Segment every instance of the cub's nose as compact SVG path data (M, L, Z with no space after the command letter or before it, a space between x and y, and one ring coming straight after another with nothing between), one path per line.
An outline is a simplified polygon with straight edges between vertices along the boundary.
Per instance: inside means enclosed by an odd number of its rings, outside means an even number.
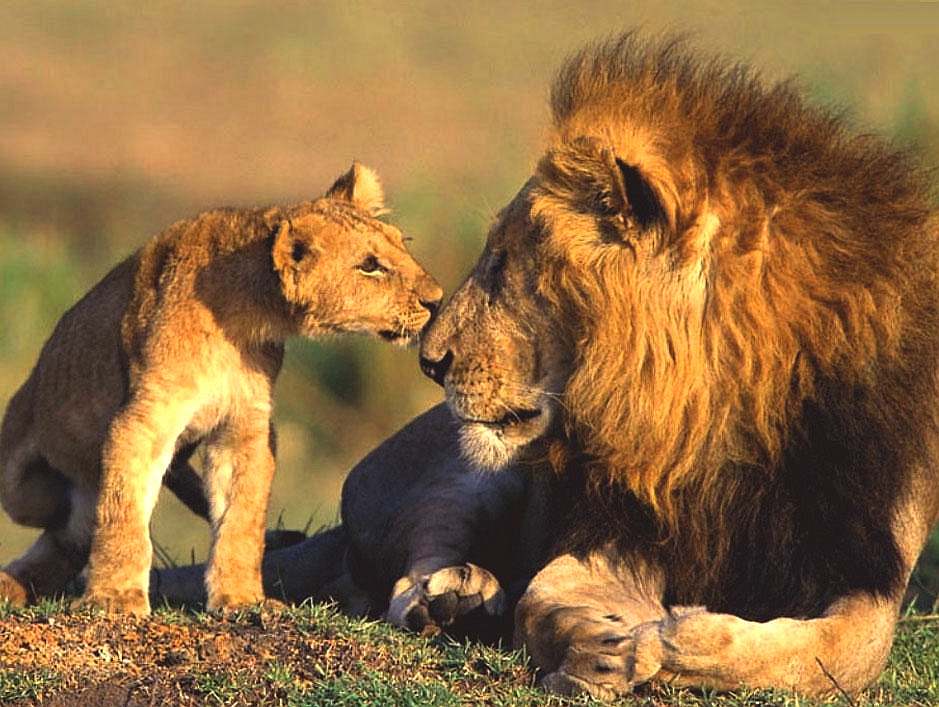
M439 308L444 293L442 288L431 276L426 276L421 284L419 298L422 305L431 312L432 318Z
M451 365L453 360L453 351L447 350L440 359L431 359L424 355L420 356L419 361L422 372L427 376L433 380L439 385L443 386L445 376Z

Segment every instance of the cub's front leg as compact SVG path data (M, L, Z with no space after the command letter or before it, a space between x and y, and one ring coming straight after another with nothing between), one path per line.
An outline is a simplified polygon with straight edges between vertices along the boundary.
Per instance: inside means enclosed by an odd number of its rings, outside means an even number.
M185 429L198 406L193 395L181 394L178 387L168 386L162 381L152 385L142 383L132 393L130 401L112 422L102 454L102 473L96 509L96 524L89 560L89 579L81 603L119 612L146 614L150 609L148 597L149 574L152 560L152 547L149 536L149 521L159 493L162 477L173 456L176 440ZM171 398L163 390L172 390L174 394Z
M211 436L206 445L206 478L213 535L213 541L205 578L208 608L214 610L257 604L264 600L261 571L266 513L275 465L268 404L253 407L251 415L229 422Z

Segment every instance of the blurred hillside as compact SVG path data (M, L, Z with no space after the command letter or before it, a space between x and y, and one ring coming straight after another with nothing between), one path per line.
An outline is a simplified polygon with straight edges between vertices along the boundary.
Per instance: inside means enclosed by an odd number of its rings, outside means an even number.
M385 180L394 222L414 238L413 250L451 291L479 251L490 216L520 187L536 158L547 119L546 94L551 75L562 58L585 41L630 26L691 30L698 44L756 64L772 79L798 71L816 100L848 106L860 123L925 148L931 162L939 164L939 6L854 4L820 8L740 2L671 3L636 2L450 3L155 2L147 3L8 1L0 4L0 360L0 407L25 378L45 338L62 312L125 255L173 221L217 205L254 205L310 198L321 193L354 157L377 169ZM416 368L415 354L368 340L293 342L276 397L281 451L270 514L292 527L332 522L344 473L361 455L441 395ZM154 519L154 536L179 560L205 556L207 532L165 493ZM13 526L4 517L0 522L0 563L19 553L36 534Z

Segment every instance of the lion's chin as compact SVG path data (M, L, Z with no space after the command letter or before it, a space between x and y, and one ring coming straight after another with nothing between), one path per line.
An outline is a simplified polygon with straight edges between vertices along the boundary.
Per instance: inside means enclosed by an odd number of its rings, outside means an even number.
M541 437L548 428L550 414L548 410L543 410L538 418L515 424L499 425L466 421L461 424L459 433L461 452L465 459L480 470L497 472L507 467L527 445Z

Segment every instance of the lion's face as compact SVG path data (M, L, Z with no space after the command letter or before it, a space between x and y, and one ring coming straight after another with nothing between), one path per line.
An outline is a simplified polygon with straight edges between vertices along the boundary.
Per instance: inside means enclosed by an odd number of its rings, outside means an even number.
M531 215L531 189L526 188L509 204L491 230L484 252L466 281L453 296L422 341L422 368L445 387L448 404L454 416L462 423L461 438L465 455L483 467L502 467L522 446L545 433L550 427L570 367L569 346L564 331L557 328L555 308L538 293L541 252L540 235Z
M502 212L490 231L485 248L468 279L449 301L425 335L422 346L422 366L425 372L444 386L449 407L460 424L463 453L482 468L500 468L515 458L519 451L560 422L570 422L569 392L575 378L580 386L604 364L589 357L608 317L623 317L622 310L606 309L607 283L616 291L656 260L655 243L667 217L654 189L635 171L592 140L580 140L547 153L532 178Z
M280 273L284 295L294 310L298 333L314 336L326 332L346 332L372 334L396 343L408 343L426 326L442 297L442 289L411 256L400 231L375 217L384 210L380 188L373 173L356 163L347 175L340 178L324 197L302 207L278 225L274 240L274 262Z

